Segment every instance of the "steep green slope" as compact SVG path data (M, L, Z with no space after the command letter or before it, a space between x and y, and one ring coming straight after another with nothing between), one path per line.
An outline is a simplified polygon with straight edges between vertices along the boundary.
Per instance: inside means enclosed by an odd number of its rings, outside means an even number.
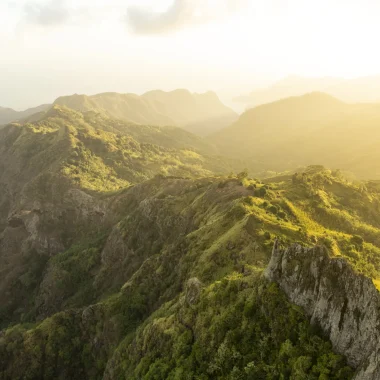
M267 284L261 277L261 269L269 259L273 238L272 222L278 219L258 204L277 198L271 189L264 197L261 184L256 184L259 197L255 196L255 190L245 188L238 179L221 180L210 178L201 180L156 178L109 199L107 210L116 219L113 227L88 243L77 244L67 251L49 259L41 283L28 312L20 316L24 322L53 316L36 325L15 326L4 331L0 343L1 370L4 377L19 378L27 370L31 379L44 378L144 378L149 379L184 378L186 373L191 378L251 378L255 376L302 376L306 374L317 380L321 374L334 379L349 379L352 373L342 358L333 353L329 344L310 328L301 310L290 305L276 286ZM279 223L278 231L283 237L305 239L296 226Z
M335 167L353 172L357 177L365 179L380 177L377 162L379 153L373 142L380 138L380 131L378 127L380 120L380 106L375 104L346 104L325 94L313 93L304 96L291 98L258 107L248 111L233 125L211 136L209 140L217 146L223 154L243 158L250 158L256 165L257 170L265 169L279 171L300 166L305 166L313 164L323 164L330 167Z
M129 334L119 345L114 354L110 354L123 331L121 320L135 315L127 300L117 305L99 305L86 309L82 313L70 311L58 314L32 329L19 326L9 329L4 335L0 344L0 366L3 376L16 379L27 373L29 379L50 379L59 378L82 379L244 379L288 378L331 379L349 380L354 373L346 364L342 357L333 353L330 345L311 329L302 311L288 303L282 292L276 286L260 281L255 274L244 277L237 275L226 278L197 293L190 299L183 293L176 302L167 304L154 314L133 334ZM120 310L123 314L116 318L109 310L114 313Z
M194 145L204 149L206 145L199 138L177 128L133 126L92 113L84 114L55 106L40 121L23 125L15 124L5 127L0 134L0 262L1 266L0 293L1 309L5 315L22 314L32 298L27 297L39 287L39 278L49 257L65 250L75 243L92 238L93 233L111 224L115 217L107 214L107 202L102 198L158 175L171 175L189 177L208 176L215 172L228 170L228 160L202 155L195 150ZM149 142L154 140L162 145L154 145Z

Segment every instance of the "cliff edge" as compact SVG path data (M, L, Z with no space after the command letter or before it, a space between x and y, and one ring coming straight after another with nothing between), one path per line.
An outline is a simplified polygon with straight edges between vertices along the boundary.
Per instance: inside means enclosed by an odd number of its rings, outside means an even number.
M265 276L268 280L278 283L280 287L289 297L290 301L303 308L311 319L311 323L320 326L331 341L335 351L347 357L348 363L357 369L354 380L380 380L380 294L370 279L354 271L345 259L330 257L325 247L308 248L297 244L282 249L278 241L274 244L271 260L265 272Z

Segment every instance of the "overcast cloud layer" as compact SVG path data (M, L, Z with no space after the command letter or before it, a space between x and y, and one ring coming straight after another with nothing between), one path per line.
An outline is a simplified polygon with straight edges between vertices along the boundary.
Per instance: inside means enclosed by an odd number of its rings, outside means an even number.
M45 4L30 2L26 3L24 7L25 16L28 21L45 26L56 25L64 24L70 20L70 14L69 9L65 5L65 1L60 1L52 0Z
M130 7L128 10L126 20L132 31L137 34L158 34L170 32L192 25L200 24L226 17L237 11L247 4L247 0L221 0L217 1L205 0L175 0L171 6L164 12L154 12L139 6Z
M129 7L127 15L127 23L130 24L132 30L138 34L148 34L165 32L176 29L190 21L193 17L196 8L195 1L187 0L176 0L170 8L165 12L154 12L138 7Z
M159 34L171 32L193 25L202 24L228 16L242 8L250 0L175 0L164 10L159 12L152 10L149 6L135 2L131 7L128 2L110 1L106 3L94 2L92 4L85 0L78 0L74 2L70 0L16 0L6 2L10 9L20 8L22 15L20 23L45 27L59 26L71 23L76 24L87 21L86 18L98 18L104 20L111 16L116 9L120 14L119 21L126 22L129 29L136 34Z

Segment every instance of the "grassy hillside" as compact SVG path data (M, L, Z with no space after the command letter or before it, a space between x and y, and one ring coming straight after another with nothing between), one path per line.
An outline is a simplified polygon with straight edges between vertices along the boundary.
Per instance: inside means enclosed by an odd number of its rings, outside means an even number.
M81 188L100 191L113 190L148 179L157 174L191 176L209 175L213 171L221 170L227 172L232 169L225 166L226 160L205 155L214 153L215 149L199 137L175 127L138 126L113 119L95 112L80 113L64 107L55 106L38 121L32 123L8 125L2 132L1 140L3 155L3 164L6 171L16 165L29 167L30 177L46 169L58 171L67 178L78 183ZM20 163L14 159L14 155L19 156ZM10 151L9 144L13 144Z
M0 133L0 229L3 237L0 241L0 259L3 279L0 283L0 300L6 310L16 310L19 301L24 305L28 303L24 287L18 288L17 295L8 293L21 274L31 265L37 265L36 271L42 270L47 257L60 252L87 237L98 223L112 223L112 215L107 219L107 203L102 198L121 191L135 184L143 182L157 175L195 178L232 171L237 163L217 157L203 155L201 150L208 150L208 145L194 135L175 127L155 127L130 125L92 112L82 114L67 108L55 106L41 120L32 123L8 125ZM38 285L34 276L25 283L32 287Z
M210 140L217 145L223 154L238 157L250 158L258 170L269 170L280 171L295 167L313 164L320 164L353 172L357 177L362 179L379 178L380 174L377 165L379 153L373 142L380 138L380 106L376 104L346 104L328 95L320 93L313 93L304 96L285 99L280 101L255 108L244 113L236 123L225 129L210 136Z

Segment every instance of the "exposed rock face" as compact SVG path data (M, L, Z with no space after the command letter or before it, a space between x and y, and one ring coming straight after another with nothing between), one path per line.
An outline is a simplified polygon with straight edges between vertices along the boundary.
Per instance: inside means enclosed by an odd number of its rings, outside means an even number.
M324 247L306 248L299 245L294 245L286 249L280 248L277 241L274 246L271 260L266 270L265 275L269 280L277 282L292 302L304 308L305 312L310 316L312 323L319 325L330 339L334 348L337 352L346 356L349 364L357 369L355 380L380 380L380 295L370 279L356 273L344 259L329 257L328 253Z
M187 281L185 289L186 300L189 305L191 305L196 304L199 300L201 294L202 288L202 284L199 280L198 278L192 278Z

